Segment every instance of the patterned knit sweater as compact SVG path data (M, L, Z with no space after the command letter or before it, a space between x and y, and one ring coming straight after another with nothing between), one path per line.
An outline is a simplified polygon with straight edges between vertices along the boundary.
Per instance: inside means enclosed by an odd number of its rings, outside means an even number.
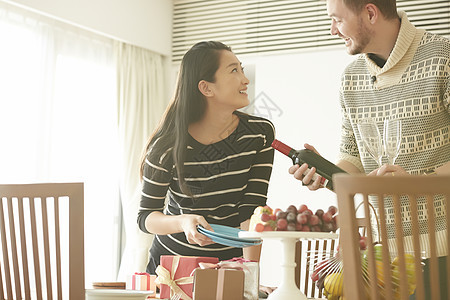
M342 77L340 96L343 117L341 142L339 159L348 161L367 174L377 168L377 164L364 148L357 127L358 122L363 119L372 118L376 120L379 130L383 133L383 120L389 118L402 120L402 139L400 153L395 162L411 174L422 174L443 165L450 160L450 142L449 138L450 122L450 41L443 37L416 28L409 22L404 12L398 12L401 19L401 26L398 38L393 50L382 69L365 54L361 55L347 67ZM445 211L438 209L444 205L440 200L436 200L437 228L441 255L447 251L444 245L445 222ZM426 211L422 217L426 220ZM370 79L376 77L375 83ZM422 209L426 210L426 204Z

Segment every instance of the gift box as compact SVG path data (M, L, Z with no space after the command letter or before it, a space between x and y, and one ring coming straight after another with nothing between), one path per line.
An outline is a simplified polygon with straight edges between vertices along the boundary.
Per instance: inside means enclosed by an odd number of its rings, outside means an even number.
M215 257L198 257L182 256L162 255L160 258L160 265L157 267L156 272L158 276L156 281L160 283L160 298L170 298L175 294L179 294L183 300L192 300L193 288L193 279L192 272L198 267L200 262L211 263L215 264L219 262L219 259Z
M197 268L194 273L193 300L227 300L231 299L236 300L242 300L244 293L244 271L233 269L203 269Z
M233 259L219 262L221 265L240 264L242 264L242 269L245 275L244 286L244 300L259 300L259 263L255 261L248 260L243 258L233 258Z
M126 289L131 290L148 290L153 291L155 295L156 293L156 285L155 283L156 275L151 275L147 273L142 273L136 272L135 274L127 276L126 287Z

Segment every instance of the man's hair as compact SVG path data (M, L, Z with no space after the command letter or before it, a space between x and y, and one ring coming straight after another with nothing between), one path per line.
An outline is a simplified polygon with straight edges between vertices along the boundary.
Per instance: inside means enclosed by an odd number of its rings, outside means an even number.
M391 19L398 18L397 10L396 5L396 0L342 0L345 5L354 12L357 13L361 12L361 11L366 5L370 3L378 7L378 8L386 19Z

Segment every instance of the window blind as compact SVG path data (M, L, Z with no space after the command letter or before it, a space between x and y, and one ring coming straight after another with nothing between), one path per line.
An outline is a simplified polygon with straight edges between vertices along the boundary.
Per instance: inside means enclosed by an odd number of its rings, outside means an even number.
M330 48L342 45L342 41L338 38L330 35L330 29L331 21L326 12L326 2L317 0L177 0L173 0L174 5L173 24L172 57L173 62L179 62L186 51L195 43L204 40L219 40L232 47L233 51L238 55L295 52L320 48ZM450 0L397 0L397 6L399 10L406 11L411 22L418 27L426 29L431 32L450 37Z

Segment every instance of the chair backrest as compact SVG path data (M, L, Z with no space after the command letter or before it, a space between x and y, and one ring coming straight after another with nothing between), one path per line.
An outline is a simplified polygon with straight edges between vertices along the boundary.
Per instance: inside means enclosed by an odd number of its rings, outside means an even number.
M295 281L297 286L308 299L324 299L326 298L323 292L323 287L317 285L317 283L310 277L314 272L315 266L325 260L329 259L334 256L337 249L338 241L334 239L312 239L308 240L300 240L296 243L295 258L296 265L295 272Z
M0 258L0 299L85 299L84 268L84 188L83 183L45 183L41 184L0 184L0 237L2 254Z
M441 292L445 288L450 298L450 285L445 283L440 291L440 281L443 274L442 269L446 269L447 278L450 278L450 258L444 263L438 263L438 257L447 255L450 248L449 224L450 208L448 204L450 195L450 176L374 176L339 174L333 179L338 200L341 254L343 258L343 266L344 295L346 299L409 299L410 293L415 293L415 299L443 299ZM366 228L368 251L360 251L360 238L358 230L362 224ZM428 272L424 273L423 261L426 257ZM431 290L431 297L425 295L425 289ZM429 283L424 284L424 278L429 278ZM375 246L374 242L379 242L382 246ZM361 204L361 210L355 209Z

